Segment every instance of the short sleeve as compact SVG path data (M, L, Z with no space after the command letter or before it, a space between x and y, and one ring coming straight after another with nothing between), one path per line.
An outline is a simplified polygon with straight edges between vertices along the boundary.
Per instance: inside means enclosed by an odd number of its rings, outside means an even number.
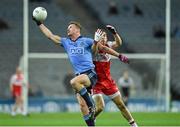
M94 40L90 38L86 38L86 43L90 46L92 46L94 42Z
M65 41L68 39L66 38L61 38L60 43L61 41L60 46L65 47L65 43L66 45Z

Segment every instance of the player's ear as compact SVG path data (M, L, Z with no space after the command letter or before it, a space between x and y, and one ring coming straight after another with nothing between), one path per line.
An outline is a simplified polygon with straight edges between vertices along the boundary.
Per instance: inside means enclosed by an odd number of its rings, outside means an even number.
M81 31L78 27L77 31L80 33Z

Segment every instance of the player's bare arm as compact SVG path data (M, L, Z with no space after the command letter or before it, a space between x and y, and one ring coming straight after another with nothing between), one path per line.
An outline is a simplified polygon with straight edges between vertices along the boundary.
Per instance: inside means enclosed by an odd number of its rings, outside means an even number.
M10 91L12 92L13 91L12 84L10 84Z
M60 43L61 37L57 35L54 35L44 24L40 24L39 27L41 31L48 39L52 40L55 44L59 44Z
M103 38L103 31L99 29L95 32L94 38L95 42L92 47L92 51L95 51L96 54L97 50L100 50L104 52L119 58L119 60L125 63L129 63L129 59L125 56L120 53L117 52L111 48L108 47L102 44L101 42Z
M98 43L94 43L92 46L92 49L93 53L97 53L98 50L104 51L104 52L114 56L117 57L121 54L112 49L102 44L100 43L102 42L96 42Z
M113 41L112 49L113 48L114 49L122 45L122 40L120 36L117 32L115 28L113 26L109 25L106 26L108 30L112 33L115 40L116 41Z
M43 21L40 21L36 20L33 16L33 19L39 27L41 31L47 38L51 40L56 44L60 44L61 42L60 43L61 37L52 33L42 22Z
M118 33L114 34L113 34L115 41L113 43L112 48L114 49L121 46L122 44L122 40Z
M13 90L13 86L12 81L12 77L11 77L9 85L9 88L12 93Z
M112 49L102 44L101 41L104 41L102 40L103 38L103 31L101 29L97 29L97 31L95 33L94 38L95 42L92 47L92 49L94 52L98 52L96 51L99 50L104 51L104 52L114 56L117 57L120 55L119 53Z
M99 42L97 44L97 49L109 54L115 56L115 57L119 57L120 53L119 53L112 49L104 45Z
M92 49L93 52L96 53L97 53L98 50L100 50L104 52L119 58L119 60L125 63L129 63L129 59L125 56L120 53L119 53L112 49L102 44L101 44L100 40L99 42L93 44Z
M92 51L95 55L97 53L98 49L97 43L94 43L92 46Z

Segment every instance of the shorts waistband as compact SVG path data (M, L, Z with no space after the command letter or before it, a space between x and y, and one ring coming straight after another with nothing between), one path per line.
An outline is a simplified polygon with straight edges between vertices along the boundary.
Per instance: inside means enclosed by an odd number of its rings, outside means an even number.
M89 69L89 70L79 73L75 74L77 76L83 74L89 73L93 71L93 69Z

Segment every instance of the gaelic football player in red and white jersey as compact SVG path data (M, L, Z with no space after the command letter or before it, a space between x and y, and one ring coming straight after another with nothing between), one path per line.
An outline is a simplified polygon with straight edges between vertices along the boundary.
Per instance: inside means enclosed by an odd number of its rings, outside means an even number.
M16 73L12 75L11 79L10 80L10 88L13 98L15 101L15 103L13 107L12 106L12 110L11 114L14 116L16 115L18 107L23 115L23 105L22 90L24 77L22 72L20 68L18 66L16 69Z
M134 119L129 111L125 105L122 98L120 93L118 87L115 82L112 78L110 72L110 55L100 50L97 49L99 48L95 46L93 47L94 51L94 57L93 59L95 67L95 70L97 74L98 78L98 80L95 86L93 87L92 92L93 98L95 102L96 106L95 118L96 117L103 111L104 105L105 107L104 100L102 94L109 96L109 97L116 105L121 112L123 116L129 123L132 127L137 127L137 125ZM115 39L116 40L111 42L107 40L107 35L105 31L104 33L104 37L101 42L102 44L114 49L115 48L119 47L122 43L122 41L120 37L113 26L109 25L107 25L108 30L112 33ZM83 114L87 113L87 107L83 100L82 99L79 101L81 108L81 110ZM122 55L120 60L125 63L129 63L129 62L128 58Z

